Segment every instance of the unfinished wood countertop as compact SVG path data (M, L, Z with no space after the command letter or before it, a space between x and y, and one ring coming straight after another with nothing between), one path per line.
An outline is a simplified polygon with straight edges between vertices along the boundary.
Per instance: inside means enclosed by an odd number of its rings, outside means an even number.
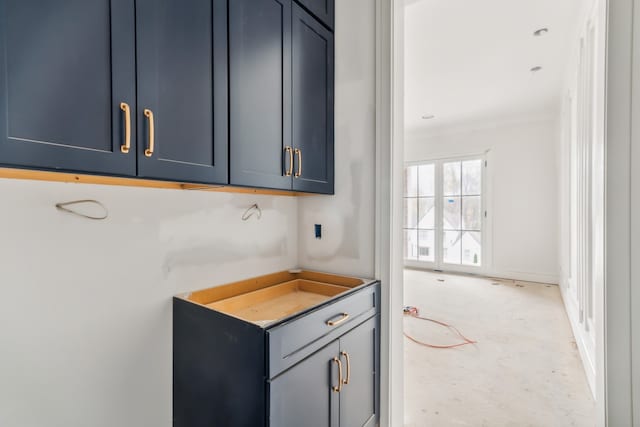
M354 289L372 282L373 280L315 272L294 270L271 274L190 293L178 297L203 306L263 327L271 325L324 303L349 292Z

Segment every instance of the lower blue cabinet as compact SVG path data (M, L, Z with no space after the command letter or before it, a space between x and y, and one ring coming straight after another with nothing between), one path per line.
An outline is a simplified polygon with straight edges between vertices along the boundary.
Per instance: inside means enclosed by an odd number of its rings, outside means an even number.
M374 281L357 287L306 311L265 327L213 309L210 305L194 302L181 297L174 298L174 386L173 427L267 427L374 427L379 421L379 355L380 351L379 308L380 283ZM300 333L307 332L308 342L299 341ZM281 360L269 360L279 354L284 354ZM363 300L370 300L368 307Z
M332 388L340 386L340 373L336 362L339 352L339 342L335 341L318 351L270 382L270 401L269 426L278 426L338 427L339 423L339 393Z
M270 426L287 427L374 427L377 421L377 391L378 317L373 317L299 363L270 382Z

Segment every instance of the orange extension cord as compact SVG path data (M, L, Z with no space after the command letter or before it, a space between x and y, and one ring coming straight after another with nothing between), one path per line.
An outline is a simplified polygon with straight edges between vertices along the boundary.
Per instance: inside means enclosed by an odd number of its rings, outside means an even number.
M403 308L404 315L431 322L449 328L464 340L464 342L450 345L435 345L420 341L404 332L406 338L420 345L431 348L440 349L449 349L477 343L477 342L466 337L455 327L446 323L433 319L422 317L419 314L418 307L408 306Z

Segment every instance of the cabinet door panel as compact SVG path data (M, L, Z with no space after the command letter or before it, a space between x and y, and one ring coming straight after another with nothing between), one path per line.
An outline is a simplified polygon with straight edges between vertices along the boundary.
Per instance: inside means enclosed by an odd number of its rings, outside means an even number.
M230 87L230 183L236 185L282 189L291 189L291 177L285 175L285 168L289 168L289 158L284 148L291 145L291 0L232 0L229 5Z
M137 0L138 113L139 128L138 173L141 177L205 183L227 183L228 158L227 121L227 4L225 0ZM149 148L150 119L143 114L145 108L153 111L154 131L154 149L151 156L145 156L145 150Z
M347 364L347 353L349 358L350 372L349 383L344 385L340 396L340 427L367 427L375 425L377 417L377 401L378 339L377 329L379 324L376 316L340 338L340 348L343 364Z
M135 29L133 0L71 0L57 1L35 0L0 0L0 164L15 166L113 174L135 175L135 146L126 154L119 149L124 143L124 114L120 107L121 102L127 103L135 112ZM132 143L135 143L135 119L131 118Z
M295 148L301 151L301 155L296 157L296 171L302 172L300 176L294 178L293 188L300 191L333 194L334 190L334 45L333 34L312 17L296 5L293 11L293 72L292 76L293 84L292 94L293 100L293 143Z
M332 386L337 386L339 381L337 365L332 361L339 353L339 343L335 341L322 349L273 380L270 385L270 427L338 427L339 406L339 393L332 391Z
M335 0L300 0L298 1L321 21L332 29L334 28L334 18Z

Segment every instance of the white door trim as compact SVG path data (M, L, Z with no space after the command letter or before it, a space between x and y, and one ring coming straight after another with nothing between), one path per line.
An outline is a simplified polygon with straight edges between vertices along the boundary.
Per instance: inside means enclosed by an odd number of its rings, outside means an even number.
M640 411L638 394L640 382L634 368L638 368L639 357L632 358L634 348L640 351L640 327L637 323L640 319L640 291L632 292L632 284L640 272L640 252L638 248L640 221L638 209L640 202L638 179L639 146L638 135L640 120L640 110L637 104L640 99L640 55L637 48L640 44L640 0L609 0L607 8L607 39L605 135L605 247L604 288L606 304L604 310L604 406L605 426L632 426L634 421L634 409ZM633 160L637 165L632 169Z
M403 115L403 39L404 5L402 0L376 0L376 145L375 260L375 275L382 283L381 353L381 427L396 427L404 424L404 388L402 314L403 295L402 240L402 199L403 143L404 122Z

